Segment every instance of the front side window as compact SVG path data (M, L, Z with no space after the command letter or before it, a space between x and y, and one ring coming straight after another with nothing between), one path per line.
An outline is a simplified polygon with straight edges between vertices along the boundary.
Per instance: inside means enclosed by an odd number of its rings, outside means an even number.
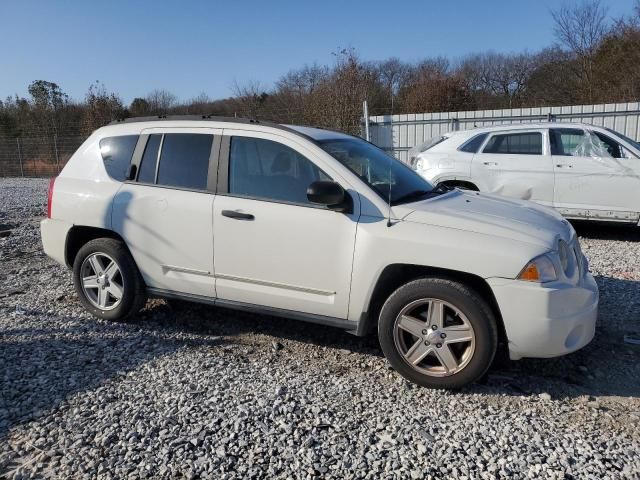
M601 148L607 152L610 157L617 158L624 158L626 157L624 148L619 143L607 136L599 132L594 132L591 133L596 136L599 141Z
M302 204L311 204L306 195L307 189L311 183L320 180L330 180L330 178L312 162L290 147L270 140L235 136L231 138L229 160L229 193L253 198Z
M107 173L113 179L119 181L124 181L127 176L132 158L138 139L138 135L122 135L124 136L108 137L101 139L99 143L100 151Z
M626 149L616 141L606 135L599 132L586 132L581 129L552 129L550 138L552 155L600 158L626 158Z
M542 134L539 132L524 132L522 133L514 133L493 135L489 140L484 148L483 153L504 154L531 155L542 155Z
M157 174L157 184L182 188L204 190L207 186L207 182L209 162L213 140L213 135L192 133L171 133L164 135Z
M354 137L350 138L331 139L319 141L319 146L359 177L387 202L390 196L392 204L406 203L419 200L430 193L433 188L431 184L409 167L401 162L389 156L379 148L363 140Z
M639 143L624 135L609 128L604 127L606 130L617 136L628 143L633 147L638 150L640 150L640 143Z

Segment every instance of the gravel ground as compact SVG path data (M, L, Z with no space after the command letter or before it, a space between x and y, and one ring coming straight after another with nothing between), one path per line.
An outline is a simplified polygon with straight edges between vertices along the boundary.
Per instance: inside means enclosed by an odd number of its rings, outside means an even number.
M374 337L360 339L338 330L283 319L197 306L174 312L164 301L153 300L132 324L103 323L85 313L75 298L70 273L41 254L38 223L46 200L46 180L0 179L0 230L13 227L10 235L0 239L0 478L340 478L640 478L640 347L623 343L624 334L640 330L640 230L577 225L601 291L601 309L595 341L582 351L558 359L521 361L493 367L484 381L456 394L413 387L388 368Z

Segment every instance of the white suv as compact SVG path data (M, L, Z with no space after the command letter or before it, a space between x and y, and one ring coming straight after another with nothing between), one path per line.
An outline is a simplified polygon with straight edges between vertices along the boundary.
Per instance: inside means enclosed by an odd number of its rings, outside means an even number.
M456 388L478 379L488 369L500 344L507 348L512 358L558 356L579 349L593 339L599 295L572 227L556 213L532 203L459 190L436 189L409 168L361 139L325 130L245 121L208 118L192 120L166 118L153 121L132 120L98 129L88 138L49 187L48 217L41 224L43 247L48 256L72 268L75 287L82 304L98 318L117 320L134 317L149 295L255 311L338 327L361 336L377 327L381 347L392 366L411 381L429 387Z
M542 124L504 125L450 133L433 139L414 149L410 155L414 168L425 178L435 185L443 184L534 201L556 209L567 218L622 222L638 224L640 217L640 145L627 137L606 128L583 124L547 122Z

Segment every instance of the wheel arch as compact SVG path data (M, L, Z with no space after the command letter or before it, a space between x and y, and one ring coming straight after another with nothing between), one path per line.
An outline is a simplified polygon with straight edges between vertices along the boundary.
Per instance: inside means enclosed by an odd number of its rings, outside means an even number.
M479 191L479 187L473 182L466 180L458 179L453 180L443 180L438 182L438 185L442 185L441 184L453 187L460 187L469 190L475 191Z
M76 256L81 247L90 241L99 238L112 238L121 241L126 245L122 237L114 231L98 227L82 226L74 226L68 231L65 244L65 262L68 267L72 268Z
M377 320L384 302L394 291L402 285L419 278L430 277L442 278L457 281L468 286L477 292L482 298L486 300L494 315L497 323L499 344L507 344L507 338L501 313L496 299L491 288L484 278L465 272L415 264L396 263L387 265L380 274L376 282L370 298L367 304L367 311L362 313L358 326L357 334L363 336L377 328Z

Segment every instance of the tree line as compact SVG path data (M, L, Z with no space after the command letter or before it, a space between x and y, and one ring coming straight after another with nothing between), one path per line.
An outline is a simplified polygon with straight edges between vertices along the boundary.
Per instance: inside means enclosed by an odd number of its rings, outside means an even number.
M95 129L115 119L138 116L185 114L234 116L273 120L277 122L314 125L355 133L359 132L363 101L367 100L371 114L393 114L637 101L640 96L640 0L630 14L620 18L610 18L601 0L588 0L551 11L555 36L555 44L536 52L504 53L488 52L472 54L456 61L443 57L431 57L412 64L395 58L378 61L365 61L352 49L337 50L332 65L308 65L285 74L269 89L258 82L235 84L233 97L216 100L204 94L183 102L167 90L156 90L125 105L120 96L98 82L91 85L83 101L73 101L55 82L36 80L29 85L27 98L14 96L0 102L0 136L41 135L87 135Z

